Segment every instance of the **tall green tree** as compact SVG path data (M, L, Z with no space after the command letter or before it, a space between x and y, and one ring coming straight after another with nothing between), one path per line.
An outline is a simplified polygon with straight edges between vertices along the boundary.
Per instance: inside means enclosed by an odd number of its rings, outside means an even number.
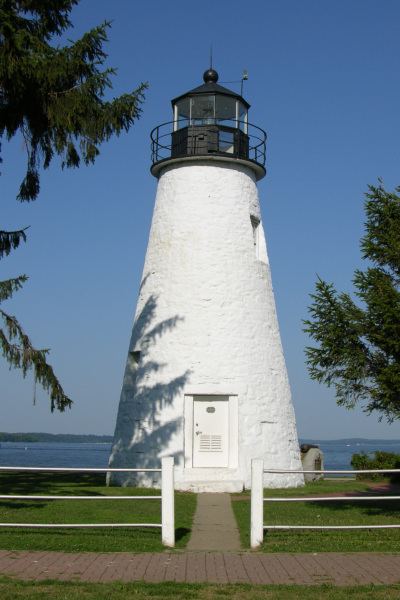
M386 417L390 423L400 417L400 187L393 192L386 192L380 181L378 186L370 186L365 200L365 233L361 240L362 258L368 262L365 270L356 269L353 280L355 301L348 293L338 293L333 284L317 279L315 293L311 295L312 303L309 308L310 318L305 321L305 330L318 345L306 348L307 366L312 379L335 388L337 403L351 409L359 401L366 413L377 412L381 418Z
M79 167L81 163L88 165L94 162L100 151L100 145L111 137L129 129L140 115L146 84L141 84L133 91L112 99L106 99L107 91L112 88L112 78L116 73L116 69L103 67L107 56L103 48L110 23L106 22L88 31L79 39L66 45L57 44L61 35L71 26L70 13L79 0L0 0L0 139L11 140L17 133L22 135L26 151L26 172L19 187L17 200L23 202L33 201L38 197L40 189L40 171L49 167L54 157L59 157L63 168ZM35 378L49 393L52 409L63 410L71 405L71 400L65 393L47 359L48 350L35 348L16 318L3 310L0 306L0 318L4 325L0 330L0 348L9 366L21 369L24 376L32 369ZM0 259L5 257L26 239L26 228L13 231L0 230ZM27 279L25 274L0 283L0 305L18 291Z

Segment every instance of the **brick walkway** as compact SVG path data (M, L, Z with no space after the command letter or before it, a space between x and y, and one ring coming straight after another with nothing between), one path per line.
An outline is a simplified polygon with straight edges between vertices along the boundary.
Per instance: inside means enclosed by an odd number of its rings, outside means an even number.
M400 554L351 553L347 554L331 553L303 554L268 554L205 552L174 552L133 554L129 553L91 553L23 552L0 551L0 574L12 576L23 579L39 580L48 579L89 581L98 582L143 580L149 582L174 581L178 582L201 583L300 584L307 585L327 583L338 585L378 584L389 584L400 583Z

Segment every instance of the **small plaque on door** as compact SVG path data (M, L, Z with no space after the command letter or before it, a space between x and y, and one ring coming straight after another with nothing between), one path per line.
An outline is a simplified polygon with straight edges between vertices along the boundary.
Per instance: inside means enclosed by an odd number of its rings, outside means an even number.
M207 413L214 413L215 411L215 407L211 406L208 406L206 409Z

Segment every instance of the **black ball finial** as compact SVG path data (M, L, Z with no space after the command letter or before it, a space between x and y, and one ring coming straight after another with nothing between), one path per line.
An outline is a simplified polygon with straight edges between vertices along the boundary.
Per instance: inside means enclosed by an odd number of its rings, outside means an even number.
M219 77L217 71L211 68L207 70L206 70L203 75L203 79L205 83L215 83L217 82Z

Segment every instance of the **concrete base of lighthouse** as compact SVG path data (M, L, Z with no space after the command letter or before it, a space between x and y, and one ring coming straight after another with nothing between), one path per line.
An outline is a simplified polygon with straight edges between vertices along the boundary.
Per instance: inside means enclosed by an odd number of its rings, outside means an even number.
M163 456L174 456L176 489L198 492L235 492L250 487L251 459L262 458L266 469L285 469L302 470L294 414L280 338L264 234L261 220L255 174L251 168L232 159L218 162L204 159L165 167L160 174L154 214L124 379L110 463L113 468L158 468ZM159 486L159 476L153 473L113 474L109 482L119 485ZM304 483L302 474L265 474L264 485L270 487L295 487Z

